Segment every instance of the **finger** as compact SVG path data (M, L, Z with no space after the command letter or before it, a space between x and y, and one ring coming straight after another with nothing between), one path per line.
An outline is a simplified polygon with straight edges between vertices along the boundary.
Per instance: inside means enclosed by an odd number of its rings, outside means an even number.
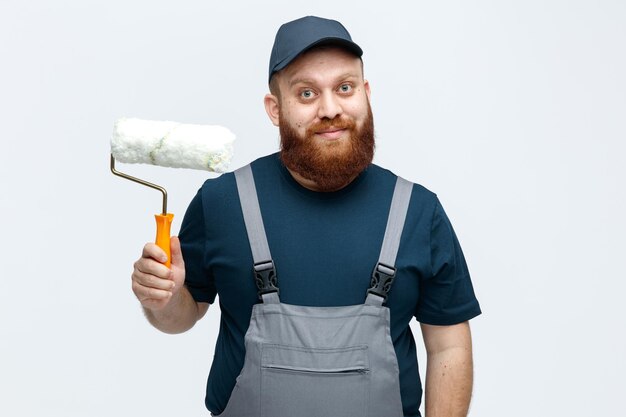
M141 302L145 301L149 299L162 301L167 300L172 296L172 292L143 286L138 283L134 281L132 285L132 289L136 296Z
M170 269L161 263L151 258L140 258L134 265L134 269L145 274L153 275L162 279L166 279L170 278L171 273Z
M157 261L162 263L167 261L167 256L164 250L162 249L154 243L148 243L144 245L142 253L142 258L151 258Z
M179 238L176 236L172 236L170 242L171 258L171 262L172 266L180 267L184 266L184 262L181 249L180 242Z
M168 302L168 300L161 300L148 299L141 301L141 305L146 308L152 310L159 310L166 306Z
M132 280L145 287L153 288L158 289L170 291L176 286L173 280L167 279L163 279L150 274L146 274L137 270L133 275Z

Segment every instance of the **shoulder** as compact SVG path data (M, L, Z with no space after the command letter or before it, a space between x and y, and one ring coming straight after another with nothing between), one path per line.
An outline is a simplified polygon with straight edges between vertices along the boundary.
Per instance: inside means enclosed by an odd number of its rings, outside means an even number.
M201 194L206 197L225 197L236 193L236 184L234 171L230 171L222 174L219 177L208 179L204 182L201 188ZM275 165L278 157L277 154L271 154L258 158L250 163L256 177L266 175L273 170L270 168Z
M438 199L436 193L427 188L419 183L415 182L412 178L401 177L413 184L411 198L412 205L418 204L422 206L427 205L432 207L437 204ZM368 169L370 174L374 179L374 181L381 181L395 184L398 175L388 169L372 163Z
M239 197L235 178L234 171L230 171L222 174L217 177L205 180L187 210L197 214L199 209L207 220L210 218L214 221L225 221L229 216L233 215L238 211L232 209L239 206ZM255 172L256 178L256 167L266 165L273 156L269 155L256 160L251 163Z

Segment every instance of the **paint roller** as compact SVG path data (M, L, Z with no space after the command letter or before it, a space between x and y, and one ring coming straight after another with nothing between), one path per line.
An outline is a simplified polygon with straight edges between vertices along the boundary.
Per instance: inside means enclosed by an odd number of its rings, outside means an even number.
M115 122L111 145L110 169L113 174L160 191L163 197L162 213L155 216L157 226L156 243L168 255L165 264L169 269L171 263L170 244L170 230L173 214L167 212L167 191L163 187L118 171L115 167L115 162L152 164L165 167L199 169L219 173L226 172L232 158L235 135L225 127L214 125L204 125L186 124L169 121L153 121L134 118L120 118Z

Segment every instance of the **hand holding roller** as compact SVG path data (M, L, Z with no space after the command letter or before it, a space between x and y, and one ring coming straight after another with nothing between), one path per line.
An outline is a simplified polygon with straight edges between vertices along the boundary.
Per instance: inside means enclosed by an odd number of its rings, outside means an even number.
M225 172L232 158L235 135L226 128L219 126L185 124L168 121L151 121L132 118L121 118L116 121L111 144L110 168L113 174L161 191L163 198L162 213L155 215L157 226L156 244L165 251L167 258L165 265L169 268L171 263L170 242L170 230L173 214L167 212L167 192L163 187L118 171L115 167L115 160L126 163L143 163L168 167L199 169L214 172Z

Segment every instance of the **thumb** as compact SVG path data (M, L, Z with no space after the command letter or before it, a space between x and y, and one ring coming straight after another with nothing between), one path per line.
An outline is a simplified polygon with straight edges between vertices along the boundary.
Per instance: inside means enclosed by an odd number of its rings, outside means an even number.
M179 238L173 235L170 242L171 258L171 265L174 267L184 267L184 262L183 258Z

